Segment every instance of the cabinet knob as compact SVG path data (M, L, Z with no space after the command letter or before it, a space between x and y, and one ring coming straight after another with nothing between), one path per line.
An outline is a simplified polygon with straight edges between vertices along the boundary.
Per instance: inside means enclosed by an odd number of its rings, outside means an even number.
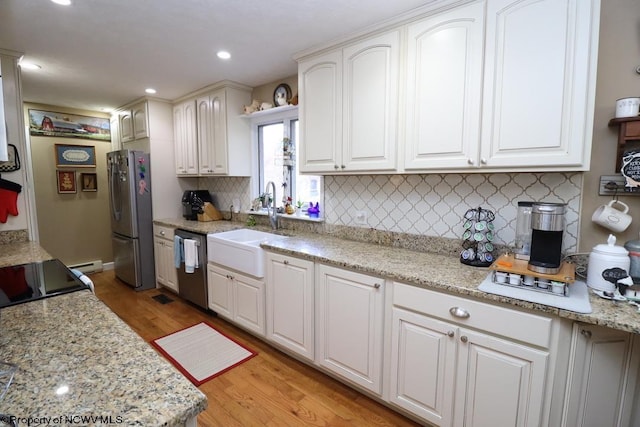
M164 236L165 234L165 232L164 231L160 231L160 235Z
M486 165L487 163L487 159L485 158L481 158L481 164Z
M455 335L454 331L451 331L451 330L447 332L447 336L450 337L454 337Z
M288 260L284 260L283 263L285 265L289 265L289 261Z
M468 342L468 337L466 336L462 336L461 335L460 340L464 343Z
M470 317L470 313L465 309L460 307L451 307L449 310L450 314L455 317L460 318L468 318Z
M341 165L341 168L344 169L347 167L345 165Z
M580 333L587 339L590 339L592 336L592 332L588 330L583 329Z
M378 289L382 286L381 285L380 283L376 283L372 286L376 289Z
M474 164L474 160L472 158L468 158L467 162L469 165L473 165Z
M336 165L334 165L334 169L336 170L340 168L339 167L336 163Z

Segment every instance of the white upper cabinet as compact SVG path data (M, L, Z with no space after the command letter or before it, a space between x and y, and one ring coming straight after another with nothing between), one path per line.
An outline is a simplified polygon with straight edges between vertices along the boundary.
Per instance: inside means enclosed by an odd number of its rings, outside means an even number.
M299 119L301 124L300 129L300 170L307 172L323 172L337 170L340 161L338 151L342 146L342 56L341 51L334 51L325 55L301 62L299 66Z
M149 137L148 114L147 101L144 100L118 113L119 123L120 143L128 143L137 140Z
M407 26L407 45L405 137L405 169L455 168L473 166L479 156L480 110L482 79L482 67L484 4L479 2L428 18Z
M301 126L301 172L345 173L364 171L396 171L397 126L400 43L400 31L394 31L366 39L358 43L301 61L299 65L300 120Z
M192 99L173 106L173 119L175 158L175 167L177 176L196 176L198 172L196 121L196 105Z
M599 0L489 0L487 6L484 83L483 87L481 165L490 168L518 167L543 169L547 167L559 169L589 170L595 90L599 19Z
M243 106L251 103L251 92L249 88L217 84L199 92L198 95L185 97L183 101L174 105L174 124L176 147L176 175L181 176L208 176L217 175L240 176L250 176L252 155L250 125L242 115Z
M357 42L345 41L334 48L328 47L317 55L306 53L299 57L299 76L301 142L301 171L312 173L475 172L589 170L595 93L600 0L478 0L414 15L398 22L391 31L358 36Z

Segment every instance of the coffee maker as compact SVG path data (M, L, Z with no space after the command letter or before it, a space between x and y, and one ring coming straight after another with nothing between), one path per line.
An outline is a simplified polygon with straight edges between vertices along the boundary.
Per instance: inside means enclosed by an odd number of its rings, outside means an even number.
M208 190L185 190L182 197L183 217L188 220L197 220L197 214L201 213L201 209L205 202L213 203L211 195Z
M531 209L531 247L528 265L528 269L535 272L545 274L557 274L560 270L562 258L562 243L565 221L566 204L555 203L533 202Z

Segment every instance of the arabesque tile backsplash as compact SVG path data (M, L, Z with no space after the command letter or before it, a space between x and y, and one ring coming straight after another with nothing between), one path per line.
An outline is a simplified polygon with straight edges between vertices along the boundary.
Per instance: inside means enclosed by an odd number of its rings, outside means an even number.
M324 176L324 211L325 223L329 225L356 227L411 234L459 239L462 233L462 216L468 209L480 207L491 210L497 215L494 223L496 234L495 243L510 246L515 238L517 202L523 200L567 203L566 226L563 244L564 252L576 252L578 245L580 200L583 177L582 173L494 173L490 174L438 174ZM215 194L219 208L226 212L236 198L241 200L241 210L248 210L252 198L249 178L232 178L223 177L201 179L199 186ZM365 211L367 218L365 226L356 222L357 211Z

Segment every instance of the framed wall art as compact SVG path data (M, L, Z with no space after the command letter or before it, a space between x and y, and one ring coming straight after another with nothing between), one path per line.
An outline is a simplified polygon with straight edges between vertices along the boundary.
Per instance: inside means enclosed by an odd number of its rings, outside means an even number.
M63 167L86 167L95 168L96 164L95 147L93 146L60 144L55 144L56 167L60 168Z
M59 112L29 109L29 121L30 135L35 136L61 137L97 140L107 142L111 142L110 123L109 118L94 117L63 113Z
M57 170L57 189L59 194L68 194L77 193L76 172L74 171Z
M81 188L83 192L97 192L97 173L81 173Z

